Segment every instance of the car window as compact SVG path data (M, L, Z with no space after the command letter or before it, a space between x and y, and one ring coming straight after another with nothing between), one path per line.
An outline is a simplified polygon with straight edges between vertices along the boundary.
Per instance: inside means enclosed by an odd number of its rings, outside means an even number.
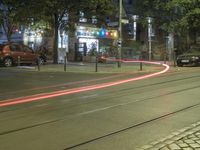
M13 44L11 45L10 46L11 51L22 51L21 47L19 46L21 45Z
M24 46L23 49L24 52L27 52L32 53L34 51L28 47Z

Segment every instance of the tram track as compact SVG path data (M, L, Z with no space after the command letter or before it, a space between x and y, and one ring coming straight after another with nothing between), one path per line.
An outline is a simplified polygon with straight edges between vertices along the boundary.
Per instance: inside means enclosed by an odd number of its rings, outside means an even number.
M199 103L192 105L176 111L171 112L161 116L156 117L152 119L146 120L146 121L131 125L127 127L111 132L95 138L85 141L82 142L65 148L62 150L70 150L75 148L80 147L87 144L103 139L114 135L119 134L128 130L141 126L145 125L149 123L163 119L167 117L169 117L173 115L177 114L181 112L188 111L186 110L192 109L196 107L200 107L200 103Z
M94 82L106 80L120 77L131 75L135 74L136 73L122 73L106 77L105 77L94 79L85 80L81 81L77 81L66 83L57 84L53 85L38 87L32 87L34 88L20 90L9 92L0 93L0 96L2 96L6 94L8 95L13 94L17 94L27 92L35 91L40 90L51 89L55 88L68 87L72 85L82 84L86 83L89 84L87 83L92 83ZM170 74L171 76L179 74L179 72L168 72L165 74ZM164 76L159 76L156 78L161 78ZM182 73L187 72L189 71L182 71ZM197 72L196 70L194 71L194 70L191 72Z
M106 100L107 100L108 95L109 97L109 99L113 99L125 96L131 91L132 92L134 90L144 88L155 86L167 84L180 81L194 79L200 78L200 75L194 75L196 76L192 76L181 78L169 80L164 81L160 82L153 83L149 84L147 84L140 86L132 87L128 88L124 88L120 90L114 91L117 92L119 94L120 94L120 96L118 95L109 96L109 95L113 94L109 91L105 91L101 97L101 101ZM11 108L9 109L0 111L0 113L4 113L10 111L15 111L19 109L23 109L21 108ZM85 102L85 101L79 104L79 105L92 103L97 101L99 100L92 100L94 101L89 101ZM68 106L67 102L66 104L61 107L74 107L71 105ZM60 107L54 107L53 111L60 109ZM70 102L71 101L75 100L78 98L74 97L76 98L71 98ZM192 81L189 82L196 82L196 80ZM161 95L163 96L167 96L166 93L165 95ZM28 106L29 108L33 106ZM188 88L188 89L192 89L193 87L192 88ZM179 91L181 92L182 90L177 91L179 92ZM24 108L24 109L28 109L26 108L28 107ZM177 93L176 91L173 92ZM184 89L183 91L185 91ZM156 98L155 96L154 98Z
M120 74L114 75L106 77L105 77L94 79L80 81L76 81L67 83L58 84L46 86L30 88L31 89L25 89L16 91L0 93L0 96L4 95L17 94L21 93L34 91L48 89L48 90L51 89L55 88L68 87L72 85L74 85L88 83L86 84L91 83L99 81L107 80L120 77L131 75L136 74L134 73L124 73ZM179 72L168 72L164 74L170 74L170 76L173 76L179 74ZM188 77L184 78L183 77L183 81L185 79L187 79L195 77L200 77L200 76L197 75L197 76ZM163 76L163 75L161 76L157 76L157 78L162 78ZM182 71L182 73L187 72L189 71ZM191 72L197 72L196 70L194 71L194 70ZM174 80L178 80L177 81L182 79L177 79ZM167 82L172 82L170 81L164 81ZM160 83L156 83L154 84L158 84Z
M71 96L63 95L63 97L43 100L37 102L0 108L0 120L2 124L0 135L2 138L2 147L14 147L8 143L15 141L17 144L21 140L17 138L27 139L27 143L23 144L23 148L28 147L30 143L41 144L45 147L45 149L51 148L56 145L57 148L65 150L78 149L82 149L89 146L93 147L98 146L102 142L106 143L108 140L112 140L119 137L123 137L128 133L133 133L138 132L138 128L148 128L155 124L162 124L165 122L179 118L178 122L183 120L182 116L186 115L187 116L199 111L200 104L198 92L200 88L200 84L199 80L200 76L196 70L194 73L189 73L184 75L172 74L168 72L149 81L145 80L141 82L129 82L116 87L93 91L87 91L80 93L74 94ZM92 127L93 123L98 126L95 128L88 129L84 127ZM198 115L196 115L194 120L198 119ZM84 128L83 134L79 132ZM134 140L134 142L139 141L139 138ZM143 112L143 113L140 119L140 113ZM191 100L189 95L193 95ZM51 132L54 128L56 132ZM50 143L56 142L52 146ZM117 117L119 112L119 118L114 118ZM168 103L167 107L164 106ZM186 122L189 123L190 119ZM107 127L103 125L109 125Z
M71 114L67 116L56 119L51 120L34 124L29 126L26 126L21 128L5 131L0 133L0 135L5 135L30 129L36 127L38 127L62 121L68 120L69 118L78 117L82 115L86 115L94 112L101 111L127 105L144 101L148 100L152 100L158 98L165 97L163 96L168 96L174 94L183 92L194 89L199 88L200 88L200 85L198 85L192 87L174 91L156 96L154 96L138 100L132 101L133 102L122 103L110 106L111 107L101 108L100 108L96 111L91 110L87 112L83 112L76 114ZM85 144L93 142L112 135L117 134L119 133L138 126L153 122L166 117L169 117L178 113L186 111L192 109L196 107L200 107L200 102L183 108L178 110L173 111L157 117L144 121L140 123L134 124L124 128L98 137L75 145L67 148L65 150L71 149Z

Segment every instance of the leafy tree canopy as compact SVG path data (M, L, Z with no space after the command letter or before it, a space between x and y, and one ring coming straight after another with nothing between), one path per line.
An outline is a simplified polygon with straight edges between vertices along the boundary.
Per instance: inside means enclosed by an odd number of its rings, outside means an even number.
M31 0L28 2L33 4L28 6L30 6L33 8L29 10L35 11L34 12L35 17L45 21L46 22L48 22L54 31L54 44L53 48L54 52L54 61L56 64L57 60L57 53L58 31L59 29L64 30L68 30L73 28L76 22L78 22L80 12L82 12L86 15L87 19L89 17L96 16L100 25L104 23L106 16L111 14L113 9L112 0L58 0L42 0L44 1L38 0ZM64 17L65 19L62 18Z
M0 3L0 22L3 27L4 30L7 36L9 42L11 36L13 33L13 29L20 24L22 24L21 25L26 23L26 19L23 19L27 17L26 14L28 13L24 13L24 9L26 5L25 4L23 1L24 0L1 0Z
M148 0L143 0L141 1L137 1L136 6L137 11L138 15L145 17L149 16L153 18L156 24L160 25L161 28L167 31L171 32L179 30L192 29L199 29L200 23L200 1L198 0Z
M15 24L29 24L33 22L36 24L39 22L45 23L45 22L49 24L50 28L54 30L54 42L53 46L54 54L54 62L57 63L57 51L58 33L58 29L67 30L71 29L77 21L78 22L79 17L79 13L81 12L85 13L86 17L96 16L98 21L98 25L100 26L105 23L105 18L112 13L113 5L113 0L27 0L29 1L21 0L0 0L0 4L3 6L1 10L0 21L7 29L8 37L12 36L12 30Z

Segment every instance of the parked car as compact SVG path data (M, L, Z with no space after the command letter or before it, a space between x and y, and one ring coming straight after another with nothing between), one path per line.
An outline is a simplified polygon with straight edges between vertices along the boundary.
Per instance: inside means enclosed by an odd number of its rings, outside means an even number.
M196 66L200 65L200 52L187 52L187 53L180 55L177 57L177 66L181 67L185 65L189 65Z
M29 47L22 44L16 43L3 43L5 44L0 44L0 63L7 67L10 67L18 63L23 64L28 64L39 63L41 64L45 62L44 58L40 56L40 55L36 53Z

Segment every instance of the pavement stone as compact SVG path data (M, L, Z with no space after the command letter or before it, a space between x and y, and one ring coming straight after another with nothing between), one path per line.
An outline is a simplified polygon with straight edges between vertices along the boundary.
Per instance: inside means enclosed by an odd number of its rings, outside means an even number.
M185 143L190 144L196 143L192 140L188 139L189 140L184 140Z
M200 144L200 140L197 140L196 143Z
M183 148L187 148L188 146L188 144L184 143L178 144L179 146L179 147Z
M172 150L177 150L181 149L177 144L173 143L169 145L169 149Z
M171 150L169 148L165 147L163 148L159 149L161 150Z
M200 121L196 123L195 123L188 127L186 127L177 131L178 132L174 132L167 136L163 138L157 139L159 140L154 141L147 145L142 146L142 148L140 149L147 150L200 150Z
M196 148L200 148L200 145L195 143L193 144L189 144L191 147L195 149Z

